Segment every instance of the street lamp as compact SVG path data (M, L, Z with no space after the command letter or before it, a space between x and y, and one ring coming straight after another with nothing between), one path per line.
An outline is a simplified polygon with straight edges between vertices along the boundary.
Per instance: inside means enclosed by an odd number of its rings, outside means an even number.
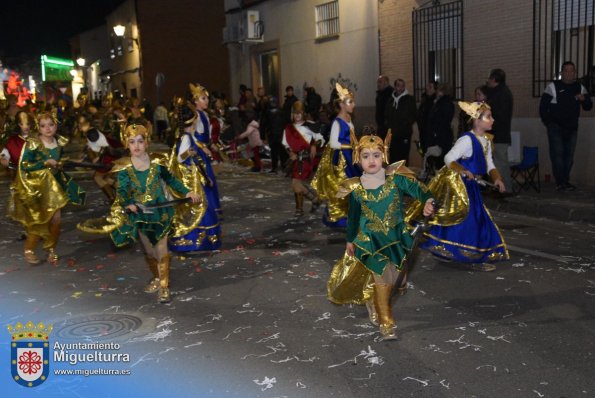
M78 66L83 67L85 66L86 60L84 58L80 57L76 59L76 62Z
M113 27L113 29L115 34L119 37L123 37L125 33L126 27L120 24L119 24Z

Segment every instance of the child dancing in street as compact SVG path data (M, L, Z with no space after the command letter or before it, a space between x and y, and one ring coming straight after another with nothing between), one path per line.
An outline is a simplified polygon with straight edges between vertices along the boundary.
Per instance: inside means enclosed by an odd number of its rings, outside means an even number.
M462 101L458 103L461 108L470 118L472 129L461 136L444 158L446 164L428 186L442 206L431 229L424 234L428 239L419 247L426 249L441 259L448 261L454 260L468 264L471 269L482 271L493 271L496 267L490 262L507 260L509 256L506 246L498 229L484 205L477 179L485 174L489 174L495 185L502 193L505 188L501 177L492 160L492 136L488 133L494 122L489 105L482 102L467 103Z
M287 149L290 161L288 173L292 178L291 187L294 193L296 207L295 216L300 218L304 213L303 206L304 196L312 202L311 212L313 212L319 207L320 203L315 191L308 185L313 173L313 163L316 153L316 146L318 141L324 143L324 139L321 134L315 132L308 128L304 118L304 106L302 102L296 101L292 106L292 123L288 124L285 129L282 140L283 146Z
M350 138L353 146L353 163L359 163L364 171L362 177L353 177L342 182L337 195L341 197L349 197L346 252L348 256L353 256L372 273L374 282L373 308L368 307L370 319L375 325L378 320L382 340L396 339L396 325L390 304L393 288L403 270L408 252L412 249L413 239L407 229L404 219L404 208L403 195L407 194L423 203L423 216L430 216L433 212L432 196L427 189L415 180L415 174L404 166L404 160L384 168L384 163L388 156L390 134L385 142L378 136L370 135L362 136L359 142L353 133ZM334 271L331 278L335 277Z
M162 180L173 189L191 199L193 203L198 203L203 196L196 192L191 192L167 170L168 157L160 154L148 154L149 134L144 125L130 124L124 131L125 144L130 152L130 157L117 160L112 170L116 175L116 198L115 203L121 205L129 214L122 224L111 232L110 236L115 245L119 247L126 245L140 239L145 252L145 257L153 277L143 291L150 293L158 292L158 302L165 303L170 301L169 280L170 256L167 245L167 237L172 227L174 216L174 207L166 207L153 209L151 213L141 212L137 204L148 205L154 205L167 201L167 194L162 184Z
M248 124L244 132L238 136L239 139L243 139L247 138L249 141L249 145L250 149L253 153L253 160L254 164L251 170L253 172L260 172L262 167L262 163L260 157L260 149L264 144L261 138L260 133L260 126L258 120L257 121L254 117Z
M47 253L47 261L51 264L57 264L59 258L56 252L56 248L60 234L61 220L61 209L69 202L80 205L84 204L85 198L85 192L66 174L62 171L60 161L62 157L63 148L69 140L56 134L57 128L57 120L53 114L45 112L38 115L37 120L39 127L39 133L38 138L27 138L19 163L16 179L13 184L12 202L10 206L10 216L24 226L27 232L24 250L24 260L33 265L41 263L35 252L39 239L45 240L43 246Z
M333 105L338 113L331 126L329 142L325 148L318 168L311 184L317 193L320 199L326 202L322 219L323 223L329 227L336 227L345 228L347 221L347 201L336 196L340 183L347 178L357 177L361 176L361 171L352 161L352 151L351 132L354 128L352 117L356 105L354 95L352 91L336 82L335 86L338 97L333 101Z

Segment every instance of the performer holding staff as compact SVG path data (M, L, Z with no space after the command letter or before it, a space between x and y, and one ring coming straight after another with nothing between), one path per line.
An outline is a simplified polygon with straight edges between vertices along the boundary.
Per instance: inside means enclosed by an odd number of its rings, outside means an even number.
M194 204L202 200L202 195L197 192L192 192L170 173L167 167L168 159L165 155L147 153L149 142L149 133L143 125L131 124L124 131L126 146L130 151L130 157L117 160L113 169L116 174L117 185L115 204L123 207L128 214L124 222L110 233L111 238L115 245L119 247L133 242L139 239L143 245L146 260L153 277L145 288L145 292L150 293L158 292L158 301L162 303L170 302L171 298L169 287L170 256L167 245L167 237L174 221L174 209L170 207L159 207L163 202L167 202L167 192L164 187L164 183L186 197L190 198ZM142 206L151 206L156 207L150 212L142 211Z
M326 201L326 205L323 215L323 223L330 227L345 227L347 223L347 201L336 196L340 183L348 178L361 176L361 170L352 162L352 143L350 137L354 128L352 117L355 106L354 93L336 82L336 90L338 94L338 98L334 100L333 105L338 114L332 124L330 134L329 143L325 148L316 173L312 181L312 185L321 200Z
M482 271L492 271L496 269L492 262L509 259L509 255L502 237L490 214L484 205L478 182L483 174L489 174L495 186L502 193L505 189L502 179L492 160L492 136L488 134L494 121L488 104L481 102L461 102L457 103L465 113L470 116L471 130L463 134L444 158L446 166L442 168L434 179L430 182L429 187L439 202L443 204L434 221L435 225L425 234L428 239L420 247L426 249L439 258L446 261L458 261L466 264L472 269Z
M24 257L27 262L33 265L41 263L35 252L40 238L44 241L43 247L47 252L47 261L51 264L57 264L59 258L56 249L60 233L61 223L61 209L69 202L81 205L85 202L85 193L61 168L63 148L69 140L60 136L56 136L57 122L55 115L44 112L38 115L39 134L38 138L28 138L23 150L20 160L15 181L13 185L12 202L10 206L10 216L15 220L23 224L27 232L24 250Z
M382 340L396 339L396 323L393 317L391 304L392 290L399 279L403 284L396 287L404 290L405 278L399 274L404 271L405 261L414 242L404 221L404 193L410 196L422 203L424 216L430 216L434 211L432 196L426 188L415 179L415 174L404 165L404 160L384 168L385 160L388 156L388 151L391 135L387 135L385 143L380 137L373 135L362 136L359 140L352 134L351 139L353 146L353 162L361 165L364 174L360 177L353 177L342 182L337 195L343 198L348 198L349 204L347 227L346 255L355 259L371 273L373 278L373 306L367 303L370 319L373 324L378 325ZM329 300L338 303L350 302L349 297L345 296L338 298L336 294L338 285L349 281L340 281L342 264L341 260L335 267L329 280ZM351 284L353 291L348 293L361 298L363 285Z

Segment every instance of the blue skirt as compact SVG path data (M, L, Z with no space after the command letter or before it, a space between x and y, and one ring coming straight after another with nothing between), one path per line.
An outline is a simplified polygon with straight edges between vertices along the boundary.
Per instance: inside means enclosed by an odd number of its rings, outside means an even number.
M433 226L423 235L428 239L418 247L427 250L438 257L466 263L477 263L501 261L509 259L508 251L502 237L489 212L484 206L479 185L474 182L465 181L469 202L469 209L467 217L460 223L452 226Z

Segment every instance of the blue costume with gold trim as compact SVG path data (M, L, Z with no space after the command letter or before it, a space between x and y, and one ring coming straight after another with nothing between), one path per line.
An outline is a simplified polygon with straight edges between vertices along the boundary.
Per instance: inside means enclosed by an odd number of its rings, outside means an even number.
M209 158L202 148L209 142L209 124L204 112L199 112L201 122L204 128L202 135L198 132L182 134L175 147L171 157L170 167L175 176L182 180L189 189L194 190L196 185L200 184L205 193L206 203L202 205L205 212L199 225L194 229L182 235L177 234L169 239L168 244L170 250L175 252L206 251L218 250L221 246L221 230L219 216L221 210L216 180ZM182 139L185 135L189 138L190 148L196 152L196 156L186 156L182 153L183 162L178 161L179 152Z
M479 185L474 181L464 179L456 172L444 167L429 185L435 196L444 209L455 210L451 213L463 214L456 221L447 223L440 220L440 213L436 218L435 224L424 234L428 240L421 244L420 248L428 250L436 256L452 260L468 263L477 263L499 261L508 259L509 255L503 239L489 212L483 203ZM483 175L487 173L486 155L480 142L472 132L463 134L471 139L472 147L472 157L457 159L460 164L475 175ZM455 207L453 198L457 198L458 203Z
M335 149L327 145L324 151L314 178L313 179L311 185L317 192L319 198L327 203L323 215L323 223L330 227L347 227L347 214L348 202L346 198L336 198L340 183L349 178L358 177L362 175L361 170L353 164L350 134L351 129L348 123L337 116L333 123L338 123L339 127L339 133L338 140L341 145L341 149Z

